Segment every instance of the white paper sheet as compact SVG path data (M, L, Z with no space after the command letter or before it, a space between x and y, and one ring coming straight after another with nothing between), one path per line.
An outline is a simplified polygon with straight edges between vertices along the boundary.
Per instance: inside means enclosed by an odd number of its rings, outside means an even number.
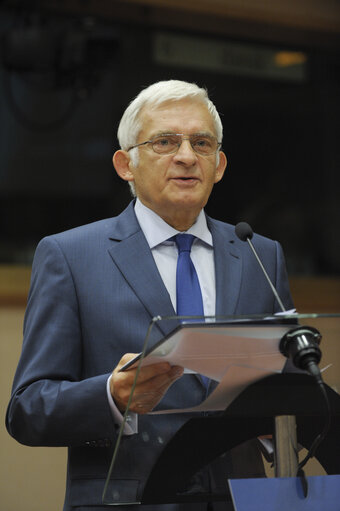
M147 365L167 361L172 365L178 365L184 367L186 373L200 373L220 383L209 397L198 406L191 408L152 412L153 414L186 412L223 410L250 384L268 375L282 370L287 359L279 352L279 343L284 334L291 329L291 325L263 325L213 326L203 326L183 327L143 359L142 365Z

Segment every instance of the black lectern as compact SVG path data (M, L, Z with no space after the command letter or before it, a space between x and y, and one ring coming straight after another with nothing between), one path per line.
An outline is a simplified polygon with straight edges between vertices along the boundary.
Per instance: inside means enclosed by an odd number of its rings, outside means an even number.
M175 502L176 491L183 485L183 480L187 480L198 470L216 457L249 439L265 434L274 433L274 417L278 415L295 415L297 419L298 441L304 447L309 448L313 440L322 429L324 418L324 406L312 377L304 374L286 374L267 377L251 385L230 405L226 411L216 416L201 417L190 419L169 442L155 465L144 490L144 502L155 502L165 496ZM332 410L332 423L326 438L317 451L316 457L328 474L340 474L340 396L329 387L326 387ZM197 445L201 446L197 455ZM181 462L179 471L178 464L179 458Z
M178 317L174 318L175 329L161 341L149 346L150 331L141 355L135 363L148 363L148 358L156 360L163 357L170 360L172 356L182 357L187 363L186 367L193 367L200 372L206 367L207 376L212 377L212 366L219 366L216 370L219 375L218 396L210 403L183 411L179 410L162 411L161 420L166 419L166 413L177 414L187 417L181 424L176 433L158 448L159 455L139 486L138 492L129 497L123 488L118 489L119 480L111 475L118 472L122 454L128 452L133 466L133 442L131 438L131 450L125 451L117 444L104 491L103 502L109 504L153 504L181 502L224 501L229 509L234 510L225 474L225 485L213 488L199 484L185 485L189 481L195 481L195 475L215 459L239 445L263 435L279 436L276 417L292 417L296 421L297 441L302 447L309 448L324 426L326 409L323 395L313 377L301 371L295 371L279 351L280 339L285 332L302 322L318 326L322 334L326 331L322 345L324 355L321 367L327 367L327 351L329 351L331 366L324 371L325 386L330 407L331 421L327 434L314 455L328 474L340 474L340 397L337 391L340 347L339 343L340 315L286 315L278 317L216 318L205 318L205 323L187 323L178 325ZM232 389L227 375L236 365L238 380ZM207 363L203 356L202 345L212 359ZM203 343L205 330L211 342L206 347ZM122 435L119 439L127 444L130 439ZM194 338L197 342L194 351L191 344ZM155 327L160 319L156 319L150 330ZM170 318L166 318L167 324L171 323ZM223 407L223 398L228 405Z

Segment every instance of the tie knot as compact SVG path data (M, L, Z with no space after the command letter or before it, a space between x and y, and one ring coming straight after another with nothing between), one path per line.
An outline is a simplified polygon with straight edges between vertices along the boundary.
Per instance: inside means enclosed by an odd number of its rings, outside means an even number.
M179 253L186 251L189 252L191 251L192 244L195 238L195 236L190 234L177 234L174 238L175 241L178 248Z

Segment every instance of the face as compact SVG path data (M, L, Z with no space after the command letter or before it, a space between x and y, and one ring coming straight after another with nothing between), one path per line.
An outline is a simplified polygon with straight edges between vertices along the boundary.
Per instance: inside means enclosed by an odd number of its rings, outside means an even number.
M207 202L214 184L222 178L226 165L226 157L221 151L219 163L216 167L217 154L203 156L194 152L188 140L184 140L177 152L169 155L161 155L154 152L150 143L139 147L139 158L138 167L134 167L130 159L129 153L121 151L116 160L114 155L114 163L117 171L125 180L134 181L136 193L141 202L154 211L168 223L181 230L185 230L190 227L203 207ZM207 108L203 103L190 99L186 99L175 102L166 102L155 108L146 107L141 111L140 116L142 127L137 143L149 140L161 133L182 133L187 136L196 133L204 133L216 136L213 120ZM127 158L124 171L120 172L118 168L124 157Z

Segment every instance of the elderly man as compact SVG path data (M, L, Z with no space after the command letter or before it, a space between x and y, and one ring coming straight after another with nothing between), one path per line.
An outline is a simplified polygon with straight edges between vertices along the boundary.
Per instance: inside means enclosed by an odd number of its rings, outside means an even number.
M132 102L124 113L118 132L121 149L114 154L113 162L119 177L129 182L136 199L118 216L45 238L38 246L33 265L32 280L25 320L23 349L16 375L7 415L7 426L11 435L24 444L46 446L68 446L69 454L65 511L77 510L98 511L102 508L102 490L136 370L118 371L122 366L141 350L150 320L155 316L172 316L176 314L252 314L277 312L275 300L248 248L235 237L233 227L205 216L204 209L214 185L222 179L227 163L225 154L221 151L222 125L215 107L205 91L194 84L172 80L154 84L142 91ZM216 383L203 380L200 375L183 374L183 369L162 363L142 368L132 399L130 420L125 426L119 457L112 474L110 497L114 502L138 502L148 475L164 446L188 419L187 414L147 415L152 410L185 407L200 403ZM261 476L263 468L260 457L250 443L241 451L228 453L201 470L193 484L208 492L224 490L226 478L234 476ZM278 243L255 235L254 242L286 307L291 308L291 302L282 251ZM226 503L201 503L189 504L142 505L140 509L189 510L226 509ZM176 280L181 251L181 240L186 240L193 284L184 277ZM169 332L169 326L154 328L152 342L157 341ZM186 299L186 292L193 285L196 300Z

